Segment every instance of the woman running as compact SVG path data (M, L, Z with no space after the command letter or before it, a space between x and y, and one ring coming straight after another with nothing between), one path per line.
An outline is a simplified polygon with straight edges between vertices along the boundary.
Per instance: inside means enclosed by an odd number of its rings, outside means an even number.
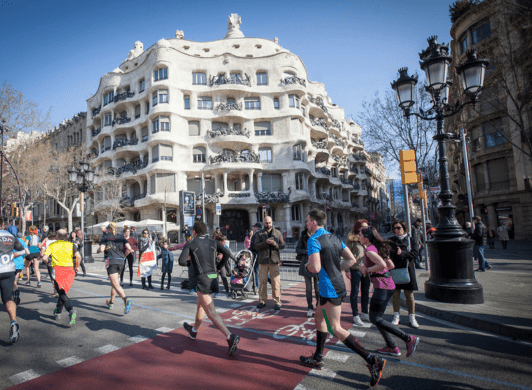
M390 248L382 239L374 227L365 227L360 230L359 237L361 244L365 246L364 264L360 270L363 275L369 275L374 288L372 297L370 303L369 316L371 323L375 325L383 337L386 343L386 347L377 349L378 352L394 356L402 355L399 349L395 344L390 334L392 334L402 339L406 344L407 351L405 356L408 358L415 352L420 339L414 336L410 336L389 322L383 319L383 315L390 299L394 293L395 289L395 285L388 270L394 268L394 264L389 258Z
M26 272L27 276L27 283L24 285L31 286L30 277L30 268L32 264L34 268L38 283L36 284L39 289L41 286L41 277L39 268L40 258L41 241L38 234L38 230L36 226L33 225L29 227L30 234L25 238L25 242L28 247L30 254L26 256L25 263Z

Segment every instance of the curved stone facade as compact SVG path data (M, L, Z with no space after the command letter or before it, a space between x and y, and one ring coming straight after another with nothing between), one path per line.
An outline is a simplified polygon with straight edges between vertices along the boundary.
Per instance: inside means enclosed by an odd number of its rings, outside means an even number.
M161 202L166 201L166 208L179 210L179 190L193 191L200 197L202 183L196 179L202 176L214 178L205 184L206 202L206 221L210 230L238 215L243 226L228 233L230 239L243 240L242 232L261 219L260 206L266 204L276 226L289 237L297 236L304 227L307 212L314 207L327 208L329 228L348 230L356 218L365 216L365 171L354 170L364 162L357 157L363 150L360 134L361 128L352 121L346 121L343 109L332 103L323 84L309 81L305 66L298 56L267 39L240 37L239 24L230 20L230 29L225 39L208 42L185 41L181 30L175 39L162 39L141 53L141 42L135 44L136 52L116 69L102 77L97 92L87 100L88 111L86 139L87 152L91 154L94 164L111 173L114 180L120 180L124 200L124 215L126 219L160 219ZM222 217L215 216L215 200L222 204ZM102 193L95 203L107 201Z

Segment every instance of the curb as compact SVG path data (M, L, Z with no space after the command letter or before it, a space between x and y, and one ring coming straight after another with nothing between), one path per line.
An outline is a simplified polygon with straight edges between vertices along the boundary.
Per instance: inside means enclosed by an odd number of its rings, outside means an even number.
M446 311L434 308L421 303L415 302L415 311L418 312L464 326L483 331L511 338L515 340L532 341L532 332L529 330L516 327L510 325L495 323L480 319L463 315L459 313ZM402 307L407 308L405 298L401 297L401 303Z

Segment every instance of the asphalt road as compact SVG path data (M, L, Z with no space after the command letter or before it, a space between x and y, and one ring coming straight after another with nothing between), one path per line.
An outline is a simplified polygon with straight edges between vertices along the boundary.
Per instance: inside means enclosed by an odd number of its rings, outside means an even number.
M110 291L110 285L103 271L92 265L89 277L77 277L69 294L78 313L77 325L72 329L68 327L68 316L65 312L57 323L52 315L56 300L51 297L51 284L45 278L42 288L20 286L22 303L17 311L21 330L21 340L13 346L8 343L9 321L4 309L0 314L0 388L4 389L19 383L24 387L25 380L51 373L61 380L60 370L70 365L82 362L150 340L159 340L166 334L181 333L182 321L193 321L197 298L179 289L179 267L175 267L171 290L160 290L160 272L153 277L156 290L142 291L139 281L124 290L134 303L130 314L123 315L123 305L117 299L113 311L106 308L105 301ZM407 360L404 356L406 351L401 340L396 340L404 355L398 358L389 357L379 389L532 389L532 344L476 331L426 316L418 316L419 330L400 324L406 332L422 337L416 354ZM232 329L240 328L243 333L256 336L277 345L263 353L272 361L298 360L292 351L301 345L310 354L314 348L306 342L311 337L312 321L305 316L303 284L283 280L283 294L299 297L299 307L292 305L260 321L231 322ZM326 369L318 372L307 370L302 374L300 383L287 389L367 389L369 381L369 375L362 359L333 340L327 344ZM260 317L254 307L255 300L228 299L221 293L215 302L219 311L226 318L248 312L252 320ZM374 327L360 328L350 328L368 350L373 350L383 345L382 337ZM256 354L261 345L252 345L254 340L249 340L238 350ZM226 369L238 376L238 363L226 359ZM351 316L348 306L344 303L343 320L347 324ZM255 389L270 388L262 382L256 382ZM124 370L134 371L136 362L132 362ZM213 377L213 388L221 388L217 380ZM82 379L89 384L94 373ZM198 371L195 375L204 376L209 373ZM218 344L226 345L221 338ZM391 316L391 306L386 312ZM188 358L183 352L182 359Z

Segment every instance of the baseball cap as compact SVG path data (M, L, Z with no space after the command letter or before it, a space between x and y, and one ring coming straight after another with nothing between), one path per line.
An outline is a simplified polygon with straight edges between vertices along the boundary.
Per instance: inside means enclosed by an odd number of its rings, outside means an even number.
M254 227L261 228L262 228L262 227L261 223L257 222L254 226Z

